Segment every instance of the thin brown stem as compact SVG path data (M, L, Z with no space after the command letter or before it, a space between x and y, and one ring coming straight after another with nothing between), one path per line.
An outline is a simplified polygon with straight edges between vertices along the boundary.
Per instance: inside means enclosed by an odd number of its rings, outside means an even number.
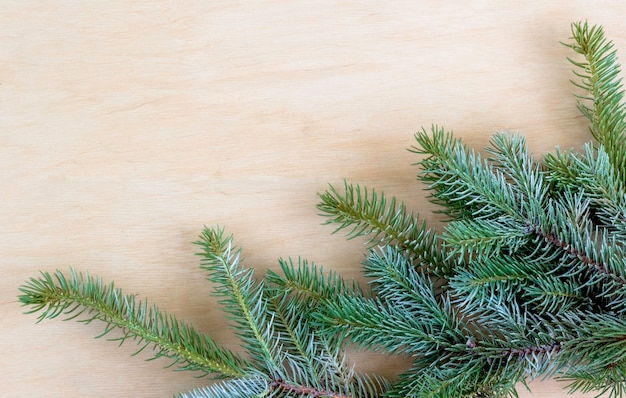
M279 390L281 391L294 393L296 394L313 398L319 398L323 397L332 398L356 398L353 396L329 390L312 387L293 384L286 382L281 379L275 379L270 383L270 387L273 392Z
M622 285L626 285L626 279L620 275L608 269L606 265L599 261L590 257L577 249L572 245L561 240L555 235L551 233L545 233L538 228L533 227L531 231L543 238L546 241L562 249L570 255L577 258L586 265L591 268L592 268L601 273L612 278Z

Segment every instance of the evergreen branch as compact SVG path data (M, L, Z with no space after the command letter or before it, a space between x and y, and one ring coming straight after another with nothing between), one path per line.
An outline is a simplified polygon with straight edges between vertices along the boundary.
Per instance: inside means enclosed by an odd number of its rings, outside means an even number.
M625 299L618 297L626 291L626 276L624 272L626 264L626 255L622 243L618 242L616 236L611 236L607 230L599 230L594 224L588 209L589 202L583 199L581 194L575 195L563 195L559 201L554 201L548 206L547 219L550 223L535 228L533 232L554 248L561 251L571 260L576 262L562 260L561 266L570 267L565 275L572 275L587 272L587 285L595 285L601 288L598 295L613 299L618 298L612 305L623 306Z
M321 352L313 362L310 370L302 366L301 358L289 356L286 358L287 366L291 370L286 377L274 376L270 384L279 396L300 397L309 393L314 397L369 398L379 398L382 392L389 388L389 382L379 377L371 377L357 374L353 367L348 367L345 355L339 353L340 345L334 345L334 352Z
M338 295L350 293L361 293L360 287L355 283L348 283L340 276L335 272L324 273L323 267L319 267L315 264L299 258L296 265L292 259L285 260L280 258L279 263L282 272L282 276L272 270L268 270L267 281L272 287L278 291L293 294L290 298L294 302L304 302L309 309L314 308L324 301L331 300Z
M278 337L281 341L281 349L288 352L291 357L300 362L304 363L311 369L315 368L314 364L319 358L321 354L320 344L316 341L314 333L309 324L304 317L305 312L303 306L291 304L289 294L276 290L269 293L269 307L274 314L274 325L281 332Z
M586 290L573 278L566 278L560 279L555 276L543 274L545 275L538 275L532 280L532 284L528 285L523 292L524 305L531 308L540 314L553 313L558 313L575 309L590 309L593 303L589 297Z
M428 188L433 191L429 198L433 203L440 205L443 209L441 212L451 216L454 219L462 218L472 214L471 209L461 204L457 204L458 200L454 200L448 196L438 194L444 189L439 184L439 182L449 177L449 171L446 165L454 156L455 151L464 151L461 141L450 132L446 132L444 128L440 128L432 125L430 137L424 128L415 135L415 140L419 143L419 147L413 146L408 150L419 155L428 155L413 165L419 165L422 170L417 174L418 179L427 184ZM469 201L464 201L466 205Z
M263 295L263 282L254 282L252 270L243 268L240 264L240 249L232 247L232 236L225 237L223 229L218 227L213 229L205 228L196 244L202 247L202 252L197 254L203 257L201 267L209 272L208 279L216 285L215 292L216 296L224 297L221 301L231 318L235 323L239 335L243 339L245 348L250 352L259 365L264 363L268 370L280 368L279 363L277 342L272 341L275 334L273 322L273 314L269 311L267 300Z
M315 353L309 350L311 346L308 342L313 334L317 338L316 345L322 352L332 353L343 344L340 336L328 336L322 338L316 334L316 330L303 319L305 314L311 313L328 301L335 299L338 295L347 294L362 294L359 286L355 283L348 283L335 272L324 274L323 268L300 258L296 265L291 259L287 260L280 259L279 263L282 270L282 276L269 269L266 277L268 296L273 310L277 316L276 321L282 325L281 329L291 336L291 342L284 341L282 346L294 353L298 353L303 358L309 361L316 361ZM299 333L306 324L307 333Z
M590 131L599 143L604 145L620 180L625 182L626 172L626 154L623 150L626 140L624 134L626 130L626 108L622 101L624 94L619 76L620 70L613 44L605 38L604 31L601 26L590 26L586 23L572 23L572 31L574 43L565 45L584 57L584 61L569 60L581 71L573 73L581 80L572 83L587 91L589 96L579 96L578 106L582 114L586 116L591 122Z
M254 377L252 378L242 378L230 380L209 386L204 387L185 393L179 394L177 398L254 398L268 396L271 390L270 384L264 377Z
M418 216L408 212L403 203L398 203L394 196L389 201L383 192L379 194L375 191L345 182L345 193L341 194L331 185L327 191L319 195L321 200L317 207L327 219L327 224L339 224L335 232L348 228L347 236L351 239L361 236L367 236L370 246L393 244L415 256L417 261L428 269L448 269L434 230L427 228L425 222L420 222Z
M495 256L480 256L469 263L468 268L460 268L449 283L452 296L456 297L455 303L462 308L483 308L489 302L507 302L515 305L517 301L517 296L532 286L533 282L539 275L548 271L547 267L539 267L535 264L525 261L514 256L505 257Z
M310 310L304 312L306 301L290 301L291 291L280 291L274 286L252 280L252 271L240 267L240 250L232 247L232 237L225 237L221 228L205 229L198 244L203 248L203 260L202 267L210 272L209 279L217 284L216 291L234 321L247 349L256 360L257 371L269 377L267 396L299 397L306 392L316 392L317 396L361 398L376 397L380 386L346 368L341 359L341 346L337 340L326 340L318 337L306 316ZM277 282L281 279L273 274L265 282ZM357 390L364 395L345 395ZM282 269L289 269L284 264Z
M401 376L387 396L395 398L416 397L447 398L451 397L474 398L499 397L518 397L515 388L517 383L524 380L520 374L522 368L519 361L510 361L518 366L506 368L499 365L506 362L491 360L488 364L483 357L462 349L461 351L432 358L427 358L423 361L416 361L413 367Z
M486 385L485 381L480 379L481 376L482 364L476 361L465 362L463 368L464 372L458 372L458 369L448 369L438 366L433 366L425 368L420 367L414 368L403 374L392 390L387 394L391 398L420 397L429 398L441 398L456 397L463 398L486 397L493 396ZM505 397L508 395L501 395Z
M323 327L322 332L333 335L338 334L365 348L383 347L391 353L400 352L410 355L428 356L437 353L444 347L459 341L464 341L466 335L470 332L462 328L448 300L442 300L440 308L436 308L434 303L429 302L436 299L425 298L426 304L414 302L406 304L397 302L384 303L379 298L368 298L356 296L340 296L331 302L327 303L314 314Z
M412 147L411 151L417 154L429 155L416 164L422 167L422 172L418 176L422 181L426 182L433 191L433 201L446 207L445 213L456 219L473 218L487 218L503 215L514 217L519 217L522 199L500 170L496 170L487 162L482 160L480 154L468 149L457 139L453 138L452 134L433 126L431 136L424 129L414 136L420 147Z
M591 370L581 367L575 371L570 372L559 378L563 381L570 382L567 386L569 395L579 392L584 394L592 392L596 393L595 397L618 398L623 397L626 392L626 363L618 363L612 364L602 369L595 369Z
M280 379L270 382L270 388L272 392L276 392L286 394L289 396L293 396L302 397L300 396L317 397L342 398L352 398L355 396L321 388L316 388L290 384Z
M618 237L609 233L607 229L600 229L595 224L589 208L590 201L584 198L583 193L573 194L566 192L549 201L543 214L535 225L529 225L528 231L541 239L546 245L538 245L523 257L533 262L554 262L555 269L567 278L579 275L587 280L579 286L593 289L596 297L609 300L606 304L615 309L623 308L626 304L626 273L626 252Z
M481 313L473 309L472 314L480 328L477 334L480 338L472 344L468 344L468 350L482 358L486 363L487 375L497 383L512 377L522 382L530 381L538 376L549 377L558 374L571 365L565 358L562 353L564 349L563 342L555 333L552 325L544 318L529 311L518 304L511 305L506 302L487 303L486 307Z
M485 149L494 157L489 159L492 164L505 174L514 185L515 189L518 190L524 199L521 204L529 209L544 206L547 199L550 186L545 180L544 175L539 165L533 158L528 149L525 138L518 133L513 134L499 133L493 136L490 141L491 146Z
M554 354L560 352L562 348L561 343L554 342L545 345L535 346L530 346L518 348L508 348L504 350L504 354L509 357L516 357L521 360L522 359L533 358L533 361L536 357L543 356L549 356ZM544 360L544 362L550 362L545 360Z
M549 178L559 185L560 189L571 190L577 192L590 201L592 207L601 223L601 227L611 229L621 238L626 237L626 190L616 174L604 146L600 145L596 148L589 143L584 146L584 153L578 157L572 152L564 154L560 152L546 156L546 165L549 170Z
M104 332L99 337L106 335L114 329L122 330L122 336L114 339L122 343L128 340L134 340L139 347L137 353L152 345L156 351L153 359L162 357L169 358L183 370L193 370L219 377L236 377L243 376L248 365L246 361L230 351L219 346L207 336L194 330L191 326L177 320L174 316L165 314L145 301L137 301L133 295L126 295L112 284L106 285L100 279L71 270L71 277L69 281L59 270L53 275L42 273L39 279L32 278L20 289L23 294L18 297L20 301L31 308L28 313L40 312L38 320L54 318L63 314L69 315L68 319L79 319L86 324L98 319L106 324Z
M489 314L479 314L495 321L487 324L486 328L504 326L500 333L486 330L468 338L466 342L445 346L439 354L418 359L410 370L403 375L388 395L395 397L450 397L517 396L515 388L517 383L525 383L539 375L553 375L560 371L564 366L559 359L562 346L547 333L529 328L530 322L519 314L515 315L501 307L499 311L489 310ZM519 323L511 324L512 319Z
M320 338L305 316L311 309L296 301L291 301L291 296L289 292L281 292L279 288L268 290L270 308L275 315L275 326L280 332L277 337L281 343L281 350L286 354L283 363L286 369L282 374L298 375L301 388L308 388L315 389L310 385L316 385L327 378L329 366L333 368L336 374L343 374L342 363L337 359L340 355L339 348L340 344L333 340Z
M385 379L377 377L370 378L363 375L357 377L352 370L346 368L345 358L341 358L340 350L343 345L343 339L338 335L327 334L322 336L304 315L316 310L325 303L334 300L338 295L353 294L363 294L355 283L349 284L335 273L324 274L322 268L299 258L297 265L291 260L280 260L282 276L270 270L267 277L271 307L276 315L275 321L281 332L282 348L289 351L288 358L292 369L305 368L310 369L312 380L306 380L290 391L310 390L320 392L326 391L331 386L335 386L337 391L344 390L352 396L361 398L378 396L379 392L388 389L389 383ZM310 387L316 383L325 388Z
M554 234L548 233L544 233L540 231L536 231L537 234L553 245L562 249L570 255L579 260L588 267L594 269L601 274L610 277L621 285L626 284L626 279L622 276L610 270L607 265L596 258L590 256L588 251L581 248L577 247L576 243L569 243L566 241L561 239ZM584 239L580 239L580 241L585 241Z
M572 365L573 372L579 372L580 364L584 362L584 368L588 370L595 369L600 371L626 362L626 320L625 316L606 313L598 313L578 311L568 311L552 316L553 333L563 346L563 358ZM626 372L623 376L626 381Z
M68 314L70 320L88 315L82 322L101 320L107 323L103 336L115 329L121 329L120 344L130 339L135 340L140 347L138 353L152 344L157 351L153 358L168 357L183 370L194 370L231 380L185 394L180 397L244 397L275 396L300 398L306 394L321 397L360 398L375 398L390 385L382 378L357 375L346 363L341 342L331 336L324 338L316 333L308 316L311 308L306 309L307 301L289 301L293 294L253 281L251 271L240 266L239 250L232 247L232 237L225 238L221 228L205 229L198 244L203 247L203 268L209 271L209 279L217 285L215 290L231 316L247 350L253 357L255 363L250 363L231 352L215 344L209 337L199 334L189 326L163 314L143 301L136 301L133 296L125 296L111 285L104 285L101 280L73 273L70 282L59 272L53 276L44 273L40 279L32 279L21 288L23 295L19 298L24 304L33 306L30 312L41 312L39 320Z
M304 396L321 397L325 396L335 398L348 398L348 395L338 394L334 392L321 389L289 384L280 379L278 380L274 380L270 385L272 391L277 391L283 393L291 394L299 396Z
M368 379L352 380L344 388L335 390L321 386L312 387L294 383L278 378L267 379L263 377L255 377L230 380L191 391L187 393L179 394L177 398L251 398L266 397L299 398L305 397L318 398L377 398L382 385L388 388L383 381Z
M453 139L452 134L433 127L432 138L425 131L415 136L421 148L414 148L414 153L430 155L418 163L423 169L420 178L429 183L436 199L445 205L454 219L447 227L442 237L449 256L462 264L477 255L489 255L506 249L511 255L532 240L530 219L546 219L544 208L548 200L549 184L545 179L540 169L529 154L524 140L516 136L509 138L497 134L492 141L493 148L488 150L494 157L490 162L481 160L480 155L465 148L458 139Z
M583 184L579 184L580 173L576 166L578 159L578 155L574 150L564 151L558 146L553 153L546 154L543 160L543 164L547 171L546 178L555 188L557 192L583 186ZM585 146L585 152L587 152L587 146Z
M478 209L471 217L450 222L442 236L450 255L456 257L457 261L464 262L477 255L487 256L505 250L510 254L514 253L529 242L531 237L528 231L528 219L537 217L536 213L541 213L548 196L549 186L540 168L529 153L525 140L517 134L509 135L501 133L493 136L487 152L493 156L482 167L484 174L480 180L463 182L450 181L445 189L455 194L462 189L467 192L467 196L479 201L481 196L488 198L490 196L497 203L499 197L505 197L520 204L515 208L511 206L494 211L495 215L483 217L480 213L484 210ZM480 163L480 157L473 158L470 153L466 158L458 157L454 163L454 173L461 173L464 168ZM460 147L460 141L454 144ZM441 180L434 183L440 184Z
M529 243L533 236L528 233L528 226L509 217L504 216L496 219L486 219L460 220L450 222L442 235L450 256L462 264L472 260L476 256L487 257L495 253L506 252L510 254L516 253L520 248Z
M334 301L327 304L322 311L315 313L326 333L337 334L347 337L364 348L370 348L381 346L390 352L403 352L409 355L426 355L438 352L438 347L442 342L435 332L429 333L423 329L432 325L423 324L417 319L405 311L393 311L374 299L340 296Z
M406 256L395 248L387 246L371 252L364 265L366 276L372 279L373 290L377 293L378 297L383 303L392 308L400 308L410 311L416 311L416 315L423 312L430 317L435 317L440 320L446 320L448 315L439 304L432 279L424 274L414 269Z

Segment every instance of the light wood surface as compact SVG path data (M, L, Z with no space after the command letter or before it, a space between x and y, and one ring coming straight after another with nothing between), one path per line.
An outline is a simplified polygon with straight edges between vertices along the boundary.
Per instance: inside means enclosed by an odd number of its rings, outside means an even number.
M243 248L247 263L262 272L280 257L300 256L359 280L362 243L330 235L332 229L316 213L317 193L345 178L394 194L435 224L437 219L415 179L414 156L407 151L418 128L440 123L460 135L470 146L483 147L493 132L502 129L523 131L537 155L559 145L577 148L588 139L586 125L575 108L567 49L558 43L570 37L570 22L583 19L602 24L626 60L626 3L586 1L481 1L459 2L417 1L19 1L5 0L0 3L0 297L0 397L165 397L209 382L163 368L165 361L145 362L148 354L129 357L135 348L92 338L102 330L102 324L83 325L54 319L38 324L17 303L18 286L41 270L84 269L154 302L229 345L236 344L198 265L193 242L204 224L225 226ZM357 352L351 356L359 368L392 376L407 366L405 361ZM561 383L548 381L532 383L533 394L521 390L521 397L565 397Z

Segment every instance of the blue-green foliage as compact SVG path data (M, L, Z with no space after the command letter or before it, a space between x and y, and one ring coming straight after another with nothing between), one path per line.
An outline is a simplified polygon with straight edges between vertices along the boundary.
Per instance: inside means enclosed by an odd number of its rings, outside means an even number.
M418 178L430 191L430 198L449 219L439 234L396 198L356 184L345 183L343 191L331 186L320 195L319 211L347 237L366 237L369 253L364 262L365 275L370 281L369 288L359 286L304 260L279 260L281 272L269 271L263 279L255 278L253 269L242 266L240 251L221 228L205 229L198 242L203 267L242 344L243 355L224 348L191 326L94 277L72 271L69 279L59 272L30 279L21 289L20 300L42 319L62 315L85 322L104 321L104 336L115 329L121 330L120 344L131 339L138 344L138 352L151 345L155 350L154 358L165 357L181 368L224 379L210 386L180 395L185 398L260 397L361 398L384 396L398 398L517 397L517 387L539 377L555 377L569 381L570 391L607 393L609 397L623 397L626 386L626 110L616 54L601 27L575 22L570 47L581 59L571 60L576 78L574 84L585 92L578 95L578 107L589 122L593 140L580 151L558 149L538 160L530 154L524 137L517 133L497 132L483 153L467 147L453 133L437 126L415 134ZM410 358L413 364L392 382L356 373L347 362L344 349L353 344Z
M358 292L336 275L325 276L313 264L282 261L284 275L272 272L263 280L255 280L252 269L243 267L239 249L233 245L232 236L226 236L223 229L217 227L204 230L197 243L201 248L202 268L208 272L208 279L215 287L214 291L241 341L245 356L224 348L189 325L181 322L132 295L125 295L111 284L106 285L99 279L72 272L69 281L58 271L53 275L43 272L40 278L33 278L21 288L20 300L31 307L29 312L39 312L39 320L65 315L70 319L78 319L84 322L103 321L105 325L104 336L116 328L122 330L122 337L115 337L122 343L130 339L139 345L138 353L150 345L157 351L153 358L166 357L183 370L194 370L224 381L180 395L181 398L266 397L378 397L387 387L387 381L382 378L359 375L347 361L341 340L326 337L318 332L308 315L314 303L328 299L348 290ZM297 290L288 287L297 278Z
M406 222L407 209L382 193L346 183L345 195L333 188L321 195L320 210L342 229L350 227L349 236L374 236L373 242L383 246L372 250L365 264L366 275L371 278L371 292L343 294L320 308L317 315L329 335L339 333L358 345L413 357L413 365L397 380L387 394L394 397L461 397L516 396L516 383L526 383L537 377L559 377L570 381L570 391L600 391L618 398L626 386L626 192L626 115L620 73L612 43L607 40L601 27L575 22L570 47L585 59L572 61L577 79L573 84L587 92L578 96L578 107L589 121L593 139L581 152L557 150L540 160L534 159L520 133L497 132L483 154L467 147L453 133L437 126L418 132L412 152L420 156L418 177L430 191L430 198L449 219L440 235L414 219ZM407 225L421 225L419 244L406 245ZM401 208L402 217L391 218Z

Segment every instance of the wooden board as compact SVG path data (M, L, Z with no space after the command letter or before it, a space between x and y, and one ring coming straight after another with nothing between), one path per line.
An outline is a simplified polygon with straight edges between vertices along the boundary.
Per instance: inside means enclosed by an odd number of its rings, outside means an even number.
M558 146L579 148L588 138L585 122L575 108L567 48L558 43L570 37L570 22L584 19L603 25L621 53L626 55L626 3L582 1L467 2L409 1L310 2L304 1L5 1L0 4L0 310L0 397L164 397L205 384L207 380L162 368L166 362L145 362L148 353L129 358L134 348L91 338L102 330L102 324L84 325L56 320L37 324L17 303L18 286L41 270L80 268L139 294L232 346L236 343L199 268L193 242L204 225L224 225L244 250L247 263L261 271L276 266L276 258L301 256L352 278L361 278L362 243L330 235L332 229L316 213L317 193L346 179L393 194L436 224L421 186L415 182L414 156L407 151L417 130L435 123L454 131L470 145L481 148L495 131L506 129L523 131L537 155ZM391 375L403 370L407 362L356 352L352 357L359 368ZM565 397L561 384L548 381L533 383L533 394L521 391L521 397Z

